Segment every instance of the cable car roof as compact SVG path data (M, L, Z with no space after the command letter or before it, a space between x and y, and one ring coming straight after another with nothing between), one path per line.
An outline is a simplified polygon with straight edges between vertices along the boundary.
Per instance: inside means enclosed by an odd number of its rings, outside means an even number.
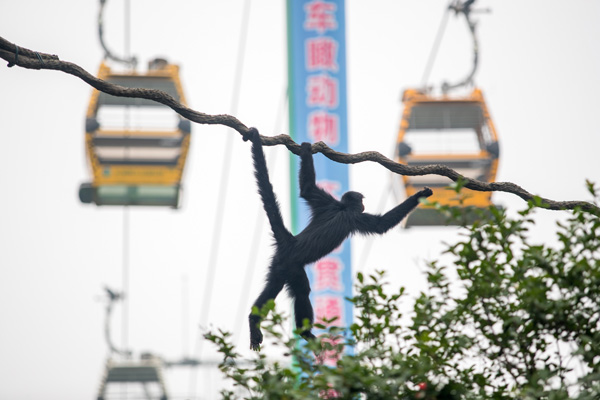
M105 80L111 83L126 87L135 88L156 89L161 90L172 96L179 102L186 105L185 97L179 76L179 66L172 64L166 62L150 63L150 69L145 73L139 73L134 71L128 72L118 72L112 71L110 67L103 62L100 66L98 74L98 78ZM88 118L93 117L99 107L104 105L161 107L165 107L164 105L150 100L144 99L112 96L103 92L94 91L98 98L92 97L88 111Z

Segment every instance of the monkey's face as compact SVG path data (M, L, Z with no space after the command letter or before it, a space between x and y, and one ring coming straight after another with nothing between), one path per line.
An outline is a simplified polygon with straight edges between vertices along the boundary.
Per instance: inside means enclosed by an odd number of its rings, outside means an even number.
M359 213L363 212L365 208L363 204L363 200L364 196L358 192L350 191L345 193L342 197L341 202L349 209Z

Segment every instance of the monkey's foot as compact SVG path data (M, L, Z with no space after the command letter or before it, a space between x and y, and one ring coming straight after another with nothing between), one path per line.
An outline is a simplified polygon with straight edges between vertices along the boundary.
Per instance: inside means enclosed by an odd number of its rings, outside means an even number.
M304 339L308 341L308 340L312 340L316 339L316 336L310 331L305 331L301 333L301 335Z
M251 350L259 352L260 351L260 347L261 347L259 343L255 343L251 341L250 346L250 348Z
M250 349L256 351L260 351L260 346L263 340L263 336L260 330L258 329L252 329L250 333Z

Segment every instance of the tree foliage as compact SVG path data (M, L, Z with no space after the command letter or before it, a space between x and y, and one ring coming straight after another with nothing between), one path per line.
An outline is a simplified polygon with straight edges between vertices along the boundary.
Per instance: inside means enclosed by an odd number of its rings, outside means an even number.
M533 209L543 204L531 203L516 219L510 219L503 210L493 209L472 226L464 227L461 239L446 250L454 264L446 267L437 261L429 263L427 270L427 289L411 302L403 287L391 294L383 271L367 276L357 275L356 294L351 300L355 306L355 323L347 329L329 326L329 333L308 344L297 336L286 336L286 319L276 312L272 302L261 311L268 342L282 347L289 360L270 361L261 352L249 363L242 364L226 332L210 332L205 337L216 345L224 358L219 368L233 384L233 390L222 391L223 399L307 399L330 398L358 399L597 399L600 395L600 218L576 208L565 223L558 224L556 232L557 246L536 243L529 235ZM338 354L337 367L331 368L320 362L324 355ZM341 354L343 345L355 346L353 355ZM441 206L440 211L460 217L460 212ZM597 202L595 188L589 183L589 189ZM407 316L400 311L412 308Z

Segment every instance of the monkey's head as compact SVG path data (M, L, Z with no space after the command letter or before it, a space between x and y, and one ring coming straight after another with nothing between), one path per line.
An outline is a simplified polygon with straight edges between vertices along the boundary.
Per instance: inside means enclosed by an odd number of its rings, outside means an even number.
M364 211L363 198L365 197L361 193L353 191L348 191L342 196L341 201L344 206L348 209L356 212L361 213Z

